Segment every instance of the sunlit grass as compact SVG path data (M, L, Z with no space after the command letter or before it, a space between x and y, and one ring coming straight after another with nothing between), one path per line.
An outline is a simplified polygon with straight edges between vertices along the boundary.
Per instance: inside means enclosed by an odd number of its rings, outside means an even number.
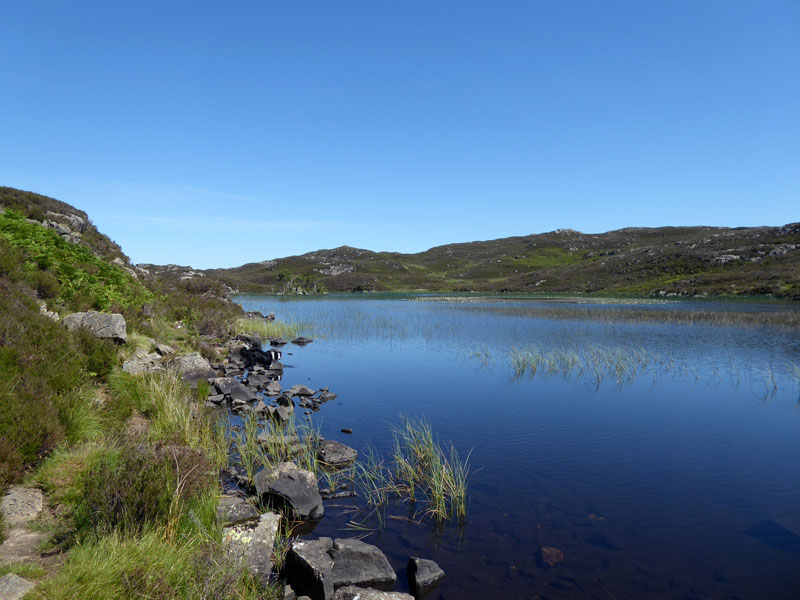
M298 336L304 327L302 324L295 322L286 322L278 320L273 321L269 321L265 319L241 318L235 322L235 334L240 334L257 335L264 339L269 338L293 338Z
M466 515L469 474L469 454L465 459L461 459L452 444L446 451L435 438L429 423L423 419L417 420L405 419L402 425L394 430L394 445L390 464L386 464L374 452L366 451L355 468L356 481L369 506L373 507L382 526L383 520L383 511L393 499L408 500L417 508L414 512L431 518L440 523L452 519L463 521Z

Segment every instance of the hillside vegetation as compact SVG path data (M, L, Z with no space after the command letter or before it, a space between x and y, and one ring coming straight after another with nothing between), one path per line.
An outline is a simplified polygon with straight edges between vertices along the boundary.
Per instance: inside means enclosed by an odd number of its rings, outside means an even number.
M225 287L213 280L201 282L163 280L132 265L119 247L93 226L85 213L51 198L10 188L0 188L0 417L0 494L20 482L42 489L49 507L25 534L41 536L46 554L31 561L1 565L0 574L14 572L39 582L25 598L263 598L272 595L239 564L226 558L220 547L221 530L215 512L220 490L219 469L227 463L227 442L212 416L197 399L208 390L193 391L171 370L136 376L121 371L123 359L166 343L180 354L195 351L212 357L220 341L232 333L243 311L225 298ZM80 329L69 331L60 321L67 313L91 309L124 314L129 342L121 346ZM0 542L6 529L0 517Z
M541 234L477 242L444 245L415 254L370 251L345 246L338 248L204 272L244 292L311 291L315 288L335 291L553 292L649 295L770 295L783 298L800 298L800 222L780 227L721 228L698 227L627 228L600 234L588 234L566 229Z

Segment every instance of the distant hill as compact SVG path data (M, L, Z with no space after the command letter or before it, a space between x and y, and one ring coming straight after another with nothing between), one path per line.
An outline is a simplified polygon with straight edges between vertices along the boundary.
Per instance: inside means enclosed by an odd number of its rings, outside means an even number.
M588 234L566 228L542 234L439 246L416 254L370 251L349 246L204 272L243 292L306 292L314 290L345 291L559 292L652 295L771 295L775 297L800 299L800 222L778 227L725 228L702 226L690 227L626 228L599 234Z

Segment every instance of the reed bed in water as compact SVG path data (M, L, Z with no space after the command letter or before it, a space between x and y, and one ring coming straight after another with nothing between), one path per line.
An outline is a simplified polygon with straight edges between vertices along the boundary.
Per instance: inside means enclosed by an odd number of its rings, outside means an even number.
M543 303L531 306L467 307L478 312L490 311L496 314L558 320L574 320L629 324L646 323L659 323L693 325L730 326L757 326L800 327L800 311L772 311L768 312L744 311L726 311L699 309L612 307L601 307L588 303L584 306L548 306Z
M423 419L417 420L405 419L402 425L394 430L394 446L390 465L386 465L373 453L367 452L356 466L356 480L368 504L380 510L384 509L393 498L411 501L415 506L420 504L422 514L440 523L454 518L462 522L466 515L469 474L469 455L462 461L453 445L445 450L434 437L430 424ZM382 513L378 512L379 519L382 523Z
M290 338L297 337L305 326L296 322L286 322L278 320L272 321L267 321L266 319L250 318L240 318L235 322L234 329L234 334L240 334L257 335L263 338L276 338L285 337Z

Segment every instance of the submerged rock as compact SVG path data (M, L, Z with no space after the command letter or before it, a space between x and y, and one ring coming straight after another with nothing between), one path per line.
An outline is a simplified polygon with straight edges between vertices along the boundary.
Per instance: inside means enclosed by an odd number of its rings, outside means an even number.
M563 551L553 547L541 547L537 555L537 561L540 566L547 568L553 567L564 559Z

